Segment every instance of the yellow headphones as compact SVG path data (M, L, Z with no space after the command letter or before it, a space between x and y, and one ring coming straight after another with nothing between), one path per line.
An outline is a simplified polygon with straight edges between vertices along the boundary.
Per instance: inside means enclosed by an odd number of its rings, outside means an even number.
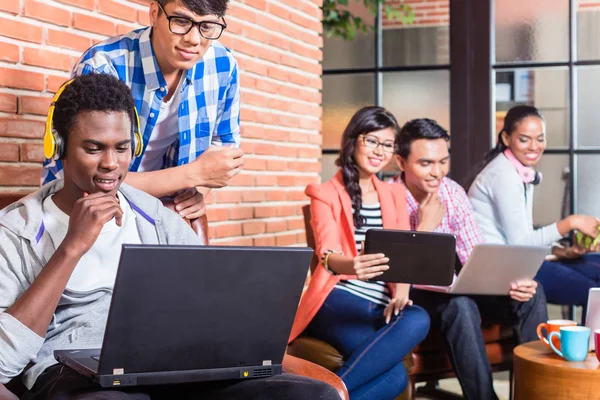
M64 142L62 138L53 127L53 116L56 104L60 96L68 85L72 83L75 79L71 79L63 84L57 91L54 96L48 112L45 129L44 141L43 146L44 154L47 159L55 159L59 160L63 158L65 153ZM132 128L132 153L133 157L138 157L142 154L143 146L143 141L140 132L141 129L138 112L134 106L135 121L137 123Z

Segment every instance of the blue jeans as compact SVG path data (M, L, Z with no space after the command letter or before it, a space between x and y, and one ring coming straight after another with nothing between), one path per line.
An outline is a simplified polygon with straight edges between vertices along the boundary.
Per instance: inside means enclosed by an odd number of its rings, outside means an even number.
M446 348L465 398L473 400L497 400L498 398L493 388L493 381L491 371L486 352L484 339L481 329L481 315L489 322L510 321L518 342L522 343L537 340L536 328L539 323L545 322L548 318L544 292L539 285L536 294L532 299L526 302L519 302L512 300L507 296L472 296L452 295L421 290L411 290L411 297L415 303L419 303L430 313L432 329L439 329L446 343Z
M385 307L374 303L340 289L334 289L311 322L307 329L307 334L320 339L330 344L340 352L346 361L337 374L344 382L350 394L351 400L392 400L404 391L408 383L408 377L403 362L405 356L427 336L430 322L428 315L422 308L415 306L406 307L386 325L383 314Z
M583 306L583 318L585 318L586 313L589 288L600 287L600 253L593 253L574 260L545 261L540 268L535 278L541 283L544 289L548 303L566 305L572 305Z

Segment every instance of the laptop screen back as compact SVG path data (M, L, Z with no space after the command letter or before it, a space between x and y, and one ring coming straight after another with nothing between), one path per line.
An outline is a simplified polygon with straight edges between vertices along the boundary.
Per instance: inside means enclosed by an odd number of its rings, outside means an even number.
M99 370L100 374L112 374L114 369L122 369L124 374L133 373L270 365L281 364L313 251L307 248L286 248L138 245L124 245L117 276L101 356Z

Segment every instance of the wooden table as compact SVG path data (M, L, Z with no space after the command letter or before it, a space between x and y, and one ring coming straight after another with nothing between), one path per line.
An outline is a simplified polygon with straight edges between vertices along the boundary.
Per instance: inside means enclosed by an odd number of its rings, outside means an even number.
M587 359L581 362L570 362L565 360L557 355L540 341L536 341L517 346L514 350L513 364L514 368L514 400L538 399L547 400L555 400L600 399L600 365L594 352L589 353Z

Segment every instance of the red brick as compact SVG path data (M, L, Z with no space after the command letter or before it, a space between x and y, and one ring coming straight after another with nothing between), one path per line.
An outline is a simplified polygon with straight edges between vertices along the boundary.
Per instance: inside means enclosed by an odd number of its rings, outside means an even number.
M19 119L12 119L0 118L0 136L3 137L32 138L39 139L43 138L45 127L45 123L42 121L38 121Z
M254 214L254 212L253 207L243 207L240 206L236 207L232 207L229 211L229 220L235 220L252 219Z
M242 226L239 224L227 224L225 225L219 225L215 227L215 233L214 238L222 238L238 236L242 236Z
M19 145L15 143L0 142L0 161L19 161ZM2 166L0 166L0 169L2 169Z
M79 29L86 31L100 34L110 36L116 35L116 27L114 22L109 21L95 17L77 13L73 14L73 27Z
M121 24L117 24L117 34L120 35L126 34L134 30L135 28L127 25Z
M42 27L33 25L23 21L15 21L0 17L0 36L4 36L29 42L38 43L42 43L43 31Z
M44 90L44 75L40 73L12 69L0 68L0 86L3 86L20 89L28 89L38 91Z
M112 0L102 0L98 2L98 11L103 14L119 19L131 22L137 22L137 11L135 8L116 2Z
M241 201L242 195L240 191L222 190L218 190L216 194L216 200L219 204L228 203L237 203Z
M0 167L0 185L13 186L39 186L41 173L41 165L37 166L12 164L6 164L1 166Z
M0 93L0 111L2 111L10 113L16 113L17 111L17 96L12 94Z
M19 14L20 8L20 2L17 0L0 0L0 10L3 11L14 14Z
M242 225L242 230L244 235L249 235L265 233L266 229L266 224L265 222L257 221L253 221L251 222L244 222Z
M254 186L254 178L252 175L246 174L239 174L232 178L232 179L230 183L231 186Z
M150 25L150 21L149 12L146 10L138 10L137 13L137 22L141 25L145 26L149 26Z
M283 234L285 235L277 236L276 238L276 242L277 246L290 246L295 244L298 242L296 234Z
M53 98L47 97L20 96L18 100L18 113L22 114L47 115L52 99Z
M266 0L246 0L245 3L247 5L251 7L256 8L262 11L266 11L267 9L267 4Z
M287 216L292 216L297 215L297 206L293 205L287 205L283 206L278 206L277 209L277 215L282 217Z
M287 164L287 162L282 160L274 160L271 159L267 160L267 170L270 171L285 171L288 169ZM276 179L276 183L279 183L278 179L277 181Z
M54 30L49 27L47 31L46 42L49 45L64 48L72 49L83 52L89 48L93 44L90 38L85 37L75 34L63 31Z
M277 184L277 177L273 175L259 175L255 176L256 185L259 186L276 186Z
M95 0L57 0L58 2L90 10L94 10L95 4Z
M14 63L18 63L20 60L20 55L19 48L17 45L6 43L0 42L0 61L2 61Z
M305 228L304 221L303 219L295 219L293 220L288 220L287 222L288 230L296 230L303 229Z
M266 197L267 201L286 201L287 199L287 195L285 191L269 191L266 193Z
M244 163L244 169L247 170L262 171L266 170L266 160L262 159L252 158L246 158L245 156Z
M245 202L257 202L264 201L265 199L265 195L264 191L254 190L255 191L248 190L243 192L242 193L242 201Z
M266 229L268 233L281 232L286 230L287 226L286 221L280 220L282 221L268 221L266 224Z
M20 157L21 161L26 162L40 162L40 163L44 160L43 147L43 143L22 143L20 146Z
M268 207L256 207L254 213L255 218L270 218L275 217L277 216L277 212L276 207L270 206L266 206Z
M225 239L223 242L219 242L219 245L228 246L252 246L253 241L252 238L236 238L234 239L228 239L230 240Z
M275 237L269 237L253 238L253 246L264 246L262 247L269 246L275 246L276 242Z
M55 93L68 79L68 77L64 77L51 75L47 77L46 82L46 90L50 92Z
M211 208L207 210L207 217L209 221L209 223L213 222L217 222L226 221L228 218L228 210L225 208Z
M71 23L71 13L67 10L46 4L33 0L25 0L23 15L40 21L49 22L55 25L65 26L68 27Z
M33 48L23 48L23 64L65 71L70 71L72 67L71 57L68 55L44 50Z
M307 196L305 194L303 190L299 190L301 191L289 191L288 193L287 200L290 201L302 201L307 200Z

